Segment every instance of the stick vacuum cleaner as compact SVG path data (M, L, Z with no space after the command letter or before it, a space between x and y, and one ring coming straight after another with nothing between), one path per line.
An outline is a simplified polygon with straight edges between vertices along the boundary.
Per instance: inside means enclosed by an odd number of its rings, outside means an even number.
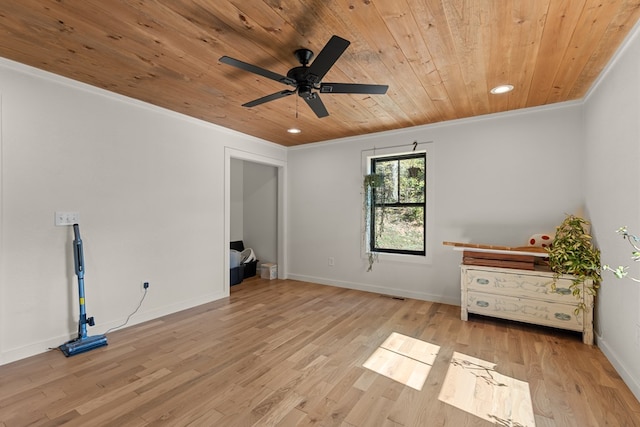
M80 235L78 223L73 225L75 239L73 240L75 270L78 280L79 298L80 314L78 330L78 337L58 347L63 353L67 357L85 352L107 345L107 339L106 335L87 336L87 325L94 326L94 320L92 316L87 319L85 305L84 278L84 270L85 272L82 241Z

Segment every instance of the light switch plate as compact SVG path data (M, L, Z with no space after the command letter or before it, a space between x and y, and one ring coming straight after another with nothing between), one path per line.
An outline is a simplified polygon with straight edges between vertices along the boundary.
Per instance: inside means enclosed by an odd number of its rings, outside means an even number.
M79 212L55 212L55 226L66 226L75 224L79 222Z

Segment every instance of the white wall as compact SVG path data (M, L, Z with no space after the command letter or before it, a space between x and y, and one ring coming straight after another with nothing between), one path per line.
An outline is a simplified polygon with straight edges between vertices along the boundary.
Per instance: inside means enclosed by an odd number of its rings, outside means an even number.
M464 120L299 147L289 150L289 277L322 283L455 304L460 304L459 267L462 254L442 245L442 241L467 241L515 246L524 245L532 233L553 231L567 213L576 212L583 204L582 167L583 160L581 104L568 103L550 107ZM431 263L416 263L386 260L374 265L372 272L366 272L367 262L361 255L361 151L403 145L402 150L410 150L412 141L433 141L425 145L433 165L432 196L433 215L430 242ZM328 257L335 257L335 267L328 266Z
M269 262L277 264L278 256L277 244L278 218L277 202L278 198L278 171L276 167L252 162L244 162L243 191L244 208L243 212L244 218L243 235L245 246L253 249L260 261L260 264Z
M79 211L81 231L85 248L87 305L88 314L95 317L97 325L89 331L94 335L121 323L135 308L142 294L142 281L150 281L150 291L140 311L130 322L135 323L223 297L230 292L225 284L227 243L225 232L225 146L285 161L286 150L279 146L45 73L5 60L0 60L1 152L0 325L0 364L41 352L71 338L77 331L77 287L71 251L72 229L53 225L55 211Z
M630 261L631 247L614 232L620 227L626 226L635 233L640 235L640 27L636 27L624 46L587 99L585 105L585 134L587 156L584 171L586 189L587 209L593 224L593 235L601 250L603 263L615 266L627 264L631 276L640 277L640 266ZM596 321L597 343L636 395L640 399L640 284L627 279L619 280L605 273L597 301Z
M244 187L243 179L244 173L244 161L236 159L231 159L230 172L230 241L237 241L243 239L244 208L243 192L244 194L243 186Z

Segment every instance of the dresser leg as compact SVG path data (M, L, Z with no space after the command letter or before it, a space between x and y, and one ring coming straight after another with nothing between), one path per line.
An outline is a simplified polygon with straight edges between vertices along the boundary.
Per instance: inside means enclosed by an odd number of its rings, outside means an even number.
M583 343L590 345L594 345L593 320L593 316L594 296L589 292L585 288L583 294L585 307L583 311L583 323L584 327L583 334ZM591 281L585 286L592 286Z
M465 279L466 269L462 268L461 271L461 320L466 321L468 320L468 313L466 303L467 305L467 287Z

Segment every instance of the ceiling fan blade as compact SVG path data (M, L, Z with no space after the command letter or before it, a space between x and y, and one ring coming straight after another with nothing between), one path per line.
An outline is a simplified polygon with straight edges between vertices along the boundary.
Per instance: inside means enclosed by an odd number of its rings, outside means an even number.
M329 114L324 104L317 93L312 93L307 97L303 98L319 119L328 116Z
M226 56L222 56L219 60L221 62L238 68L276 81L287 85L296 86L295 80L285 76L265 69L230 57Z
M357 84L343 83L322 83L320 86L320 92L323 93L346 94L385 94L388 89L388 85Z
M338 36L333 35L309 67L305 76L306 80L311 83L319 83L325 75L347 48L350 44L350 42Z
M296 90L282 90L284 91L277 92L260 98L246 103L241 106L245 107L252 107L271 101L285 97L296 93Z

